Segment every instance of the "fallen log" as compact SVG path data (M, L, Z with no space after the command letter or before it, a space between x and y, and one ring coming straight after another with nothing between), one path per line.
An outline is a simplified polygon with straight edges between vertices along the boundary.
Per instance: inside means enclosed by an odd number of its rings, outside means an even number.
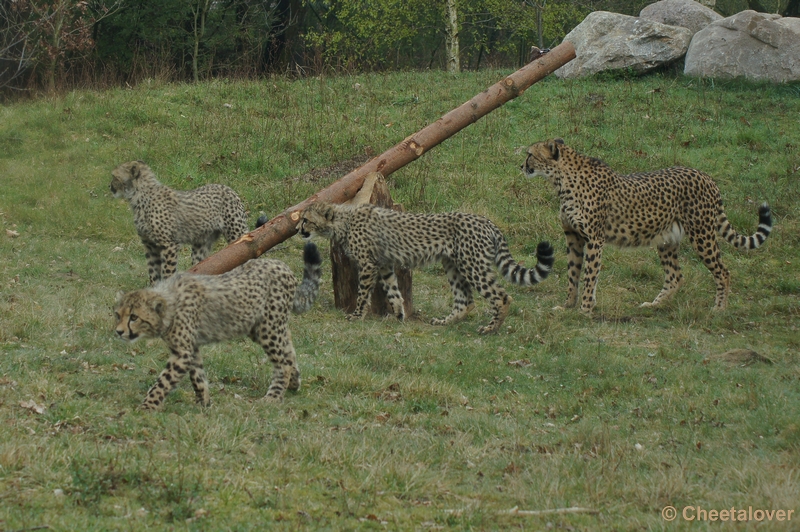
M497 108L520 95L528 88L576 57L572 43L566 41L471 99L398 144L297 205L290 207L270 221L192 267L189 271L198 274L218 274L226 272L247 261L258 256L294 235L301 211L318 200L339 203L350 200L360 189L366 176L372 172L380 172L384 177L415 160L434 147Z

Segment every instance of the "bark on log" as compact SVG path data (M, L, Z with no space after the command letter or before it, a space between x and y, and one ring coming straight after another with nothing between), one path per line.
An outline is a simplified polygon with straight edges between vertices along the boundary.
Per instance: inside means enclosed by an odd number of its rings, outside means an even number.
M378 172L386 176L416 159L432 148L500 106L521 94L528 88L576 57L573 44L566 41L555 48L487 89L418 132L408 137L398 144L304 201L287 209L261 227L245 235L235 242L192 267L189 272L201 274L219 274L228 271L261 254L295 234L301 211L317 200L339 203L349 200L355 196L369 173Z

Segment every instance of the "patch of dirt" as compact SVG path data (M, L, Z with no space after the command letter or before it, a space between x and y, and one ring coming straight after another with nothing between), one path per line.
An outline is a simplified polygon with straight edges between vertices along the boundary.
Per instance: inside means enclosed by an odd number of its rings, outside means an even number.
M743 366L748 366L757 362L761 362L769 364L773 364L772 360L754 351L747 349L733 349L723 353L707 356L708 360L725 362L732 365Z
M349 159L341 161L325 167L315 168L306 173L289 178L296 181L315 183L321 181L333 180L338 179L361 166L374 157L374 151L371 146L366 146L363 153L354 156Z

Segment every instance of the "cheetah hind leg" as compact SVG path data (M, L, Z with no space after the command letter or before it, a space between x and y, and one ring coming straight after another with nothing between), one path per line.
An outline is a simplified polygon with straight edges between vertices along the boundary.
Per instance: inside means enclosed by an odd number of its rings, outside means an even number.
M296 390L300 385L299 371L297 368L295 351L288 331L286 327L286 320L281 323L262 323L258 328L256 341L262 346L273 367L271 384L264 399L270 402L282 402L286 390L296 386Z
M196 264L200 262L210 255L213 246L214 240L198 243L192 244L192 265Z
M431 320L431 325L446 325L460 320L467 316L474 308L474 304L471 287L466 278L459 273L454 263L447 258L442 261L453 295L453 307L450 315L444 318L435 318Z
M490 323L485 326L479 327L478 332L480 335L495 333L498 331L504 322L510 311L510 307L513 300L511 296L501 289L498 289L498 298L495 305L495 314Z
M679 247L676 243L669 245L662 245L657 248L662 266L665 274L664 284L660 292L652 302L644 302L639 307L656 307L671 298L677 291L683 282L683 278L678 261L678 251Z
M291 338L291 333L287 329L288 347L289 352L290 350L289 359L293 361L291 374L288 386L289 391L298 391L301 386L301 375L296 360L296 353Z

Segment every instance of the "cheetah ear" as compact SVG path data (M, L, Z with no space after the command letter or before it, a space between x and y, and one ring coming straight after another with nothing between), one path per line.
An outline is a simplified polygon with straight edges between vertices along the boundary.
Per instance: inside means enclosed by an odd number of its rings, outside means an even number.
M141 165L144 164L140 161L135 161L131 163L130 168L130 174L132 179L138 179L141 175Z
M555 137L554 142L558 144L564 145L564 140L561 138L556 138Z
M124 292L120 290L116 293L115 300L115 306L119 306L121 303L125 294Z
M555 139L548 142L548 147L550 151L551 158L555 161L559 160L560 154L560 150L559 146L564 144L562 139Z
M166 300L162 297L158 296L151 303L151 307L154 312L159 316L163 318L166 310Z
M303 218L309 221L318 225L323 224L328 221L327 218L327 211L319 212L319 209L308 209L303 213Z

